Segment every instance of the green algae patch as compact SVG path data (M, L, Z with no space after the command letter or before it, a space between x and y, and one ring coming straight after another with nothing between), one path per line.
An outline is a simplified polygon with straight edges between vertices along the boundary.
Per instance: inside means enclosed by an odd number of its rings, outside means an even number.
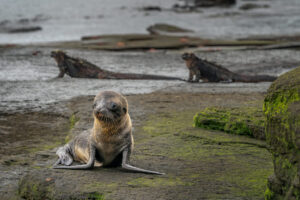
M274 199L274 192L272 192L267 186L266 192L265 190L264 196L265 200L270 200Z
M267 142L270 147L269 149L273 156L274 168L274 177L268 179L268 187L265 193L265 199L299 199L300 187L299 179L300 145L299 135L300 131L300 84L300 67L286 73L278 78L270 87L264 101L263 111L264 111L266 123L266 138Z
M79 118L74 114L73 113L69 119L69 132L68 132L66 137L65 138L65 143L68 143L71 139L72 132L71 134L72 129L75 127L76 122L80 121L79 120Z
M191 121L193 117L192 112L190 111L185 111L183 112L177 113L173 112L168 114L152 115L150 116L142 128L144 133L148 135L153 137L156 136L165 135L163 134L177 133L182 130L186 129L188 127L192 127L192 123Z
M106 189L110 189L113 190L117 188L119 184L120 183L115 183L99 182L91 182L93 183L86 184L82 187L84 187L84 189L89 190L95 190L104 189L102 190Z
M255 165L251 165L250 169L249 166L246 162L243 161L238 167L234 167L234 166L225 171L221 176L215 178L218 180L235 186L231 188L232 192L238 194L243 197L248 197L252 195L257 197L257 199L261 198L264 194L268 176L272 175L272 164L270 163L263 168L258 168L256 169Z
M233 149L236 147L253 146L258 147L258 154L260 149L265 147L265 142L254 139L219 133L220 132L212 132L208 130L193 128L191 121L194 111L185 111L183 112L171 112L167 114L151 115L145 123L141 131L144 131L144 138L151 136L149 138L138 141L137 144L141 146L140 148L146 155L165 156L172 158L179 158L192 161L199 160L206 158L212 158L211 155L218 156L230 156L237 153ZM153 142L157 143L159 147L169 148L167 150L147 148L147 145L142 144ZM140 158L143 159L143 155L136 155ZM159 140L155 138L159 136Z
M276 120L277 126L282 126L280 127L286 131L278 132L275 137L271 135L272 133L271 127L266 127L267 129L266 134L267 140L271 144L277 144L272 146L282 152L284 151L288 151L295 148L295 143L291 140L295 140L295 130L291 130L291 119L289 119L295 110L290 110L289 107L295 102L300 102L299 92L300 94L300 85L295 88L286 89L286 88L279 89L279 91L271 92L273 87L269 88L270 92L265 99L264 106L264 111L267 121ZM288 136L286 135L289 129L293 135ZM299 120L293 120L295 124L295 122L299 124Z
M70 128L70 130L73 129L77 121L79 121L79 118L75 116L77 115L73 114L72 114L69 120L70 124L69 130Z
M26 178L22 178L19 184L19 188L18 192L19 196L25 199L53 199L52 188L53 181L45 182L42 187L39 183L32 181L34 180L26 180Z
M37 170L36 172L40 173L38 176L26 175L19 181L18 190L18 195L23 199L35 200L54 199L63 199L82 200L80 199L87 200L104 200L105 198L103 193L97 192L102 188L97 188L93 190L88 190L81 185L78 187L76 186L70 187L71 182L67 182L61 183L64 181L47 170Z
M52 143L48 144L39 144L38 146L34 147L23 147L24 150L30 153L35 153L39 151L50 150L54 148L63 144L60 139L55 139L57 140Z
M194 117L194 126L197 127L213 130L218 130L233 134L242 135L246 135L260 139L265 139L264 129L264 125L265 119L261 108L257 107L250 107L228 108L210 107L198 113Z
M100 194L96 192L89 194L87 198L85 199L90 200L105 200L104 195L102 194Z
M168 178L157 177L153 178L144 177L128 181L128 185L135 187L154 187L159 186L164 187L197 187L207 189L207 199L220 199L224 198L231 199L259 199L263 198L266 185L267 177L273 173L273 166L271 160L271 156L267 150L264 141L237 135L228 134L213 130L194 128L191 122L194 114L194 110L188 110L190 111L161 113L149 116L140 131L143 135L149 136L146 140L145 137L137 143L135 159L140 161L149 159L154 160L158 157L174 162L178 162L185 167L176 172L176 176L167 170L161 170L167 173Z
M129 186L140 187L165 187L182 186L189 186L193 184L191 183L185 182L179 178L178 177L166 178L148 178L143 177L135 179L134 179L130 181L127 183Z

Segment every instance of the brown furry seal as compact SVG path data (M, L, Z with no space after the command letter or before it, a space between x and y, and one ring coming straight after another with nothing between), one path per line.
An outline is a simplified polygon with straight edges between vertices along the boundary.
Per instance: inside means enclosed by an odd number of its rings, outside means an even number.
M77 136L70 142L64 146L59 148L56 153L59 157L58 161L54 164L53 168L58 169L88 169L94 167L95 162L101 166L120 166L129 171L162 175L163 173L147 170L135 167L128 164L131 153L133 149L133 145L132 126L130 117L128 113L128 104L126 98L115 92L109 91L105 91L100 93L95 97L93 107L94 125L92 129L84 132ZM85 164L72 166L73 160L80 162Z

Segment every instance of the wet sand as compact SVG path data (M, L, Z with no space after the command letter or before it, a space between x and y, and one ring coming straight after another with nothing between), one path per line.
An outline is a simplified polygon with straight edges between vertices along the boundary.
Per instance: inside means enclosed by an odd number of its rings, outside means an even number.
M0 34L0 44L15 43L30 43L45 42L78 40L83 36L106 34L146 33L146 28L156 23L167 23L195 31L194 35L204 38L235 39L258 35L292 35L300 33L300 27L299 12L300 2L297 0L289 0L255 1L250 3L268 5L270 8L261 8L244 11L239 9L242 5L249 3L248 1L238 0L235 6L224 8L220 7L212 8L200 8L200 12L194 12L178 13L170 10L174 4L180 2L175 0L152 0L152 2L136 0L116 0L112 1L104 0L90 0L86 2L79 0L54 0L46 4L42 4L37 0L22 1L13 3L9 0L1 0L2 8L0 11L0 20L8 20L11 25L18 25L19 20L26 19L30 22L26 25L41 26L41 31L23 34ZM164 10L160 12L144 12L139 9L146 6L159 6Z
M242 91L246 89L250 91L263 92L268 88L269 83L246 84L244 83L215 83L195 84L195 85L180 81L114 80L76 79L66 76L60 80L56 78L59 72L55 62L50 56L51 48L21 48L3 49L0 58L1 71L0 80L1 84L0 93L0 108L1 112L10 112L37 111L47 108L48 105L55 102L62 101L81 95L95 95L98 91L105 90L113 90L127 94L136 94L147 93L163 89L170 90L198 92L222 92L222 90L231 91ZM187 79L188 75L188 71L179 55L185 50L179 51L157 51L153 53L149 52L117 52L93 51L65 49L68 54L75 57L81 57L105 69L117 72L126 72L165 75ZM300 62L299 51L291 50L272 50L268 51L262 50L242 50L237 51L200 52L196 54L201 57L215 62L233 71L240 73L249 75L264 74L276 76L298 66ZM42 52L36 56L31 55L36 51Z

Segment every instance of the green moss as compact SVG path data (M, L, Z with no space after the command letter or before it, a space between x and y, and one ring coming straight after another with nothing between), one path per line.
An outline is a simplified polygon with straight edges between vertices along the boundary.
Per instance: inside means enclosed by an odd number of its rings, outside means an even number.
M300 198L300 191L298 190L294 190L293 192L293 196L296 197L297 200L299 200Z
M274 192L273 192L268 188L267 188L264 194L264 196L265 200L270 200L274 199Z
M104 200L105 199L103 194L100 194L97 192L93 193L92 193L88 195L87 200Z
M230 156L237 153L237 152L231 150L238 145L242 148L253 145L264 146L264 142L250 140L248 143L245 138L232 137L225 134L212 134L212 132L204 130L192 128L190 121L194 112L195 111L185 111L183 112L177 112L161 115L157 115L149 116L149 119L145 123L145 125L142 129L145 135L142 140L138 141L137 144L143 142L152 141L152 138L144 139L148 136L154 137L160 137L160 139L154 141L159 145L163 147L168 146L168 151L163 150L159 151L153 151L153 149L145 148L144 146L139 148L147 155L166 156L173 158L179 158L189 160L200 160L204 157L211 157L211 153L217 156ZM141 155L136 156L142 159L146 158ZM220 150L220 144L223 144L221 152Z
M68 143L70 141L71 137L71 131L74 127L77 121L78 123L79 119L75 114L72 114L70 118L69 119L69 132L65 138L65 143Z
M188 127L192 127L192 125L191 121L193 117L193 116L190 111L183 111L185 112L175 113L176 112L169 114L153 115L149 116L148 120L147 121L144 125L142 129L144 129L142 131L146 133L146 135L154 137L155 136L179 132L181 130L183 130Z
M299 96L297 87L296 89L278 91L268 98L265 99L263 110L264 110L265 115L271 114L272 115L282 114L286 112L289 106L289 104L295 101L299 101Z
M75 190L75 191L70 192L67 197L63 195L64 196L60 196L62 195L61 190L56 190L55 186L55 182L54 180L46 181L43 179L38 178L40 177L29 177L25 176L20 180L19 185L18 195L23 199L33 200L46 199L72 199L97 200L104 200L104 194L98 192L96 191L100 189L98 188L97 188L92 191L87 191L86 188L82 188L79 192Z
M300 76L300 68L296 68L296 69L289 72L285 74L276 80L271 86L268 91L268 93L264 101L263 111L264 111L265 116L269 119L273 117L280 116L281 119L286 120L289 114L288 109L289 107L292 103L300 100L300 95L299 97L300 89L300 81L298 77ZM287 122L285 122L281 125L284 125L288 129L288 125L284 124Z
M69 120L70 122L70 130L73 129L77 121L79 121L79 117L78 119L75 114L72 114Z
M151 115L145 122L145 127L135 133L143 134L143 139L137 142L135 159L139 160L152 159L159 156L163 157L168 160L178 161L186 166L175 178L165 179L160 177L152 179L142 178L131 180L129 182L131 186L138 187L173 186L172 187L190 184L196 187L199 182L202 184L214 185L220 194L215 191L210 192L208 199L232 199L233 195L237 199L250 198L257 199L262 198L264 193L267 177L273 173L273 169L271 160L271 156L265 148L260 148L266 143L263 141L255 140L251 138L236 136L219 132L195 128L192 127L191 120L195 110L181 112L170 112L162 114ZM148 148L154 144L155 142L155 148ZM174 175L167 172L168 176Z
M253 137L259 138L260 139L264 138L264 118L261 109L262 108L254 107L227 108L226 108L208 107L204 111L200 112L194 116L194 126L207 129L225 131L225 132L240 135L247 135Z
M26 199L30 200L41 199L52 199L52 197L51 193L48 193L49 188L51 188L51 186L47 185L48 184L42 186L37 183L35 183L31 180L23 180L19 186L18 195L23 198Z
M290 169L294 166L286 159L285 158L282 164L282 168L285 169Z
M183 185L187 186L192 185L192 183L187 183L183 181L179 178L178 177L166 178L147 178L143 177L141 178L133 179L127 183L128 185L138 187L166 187L179 186L183 186Z
M281 156L279 156L274 159L274 163L276 167L276 172L281 175L282 180L288 183L291 183L296 175L297 175L297 167L291 163L288 159ZM291 184L286 184L286 186L290 185Z
M269 90L268 94L265 99L263 109L266 119L271 125L266 126L266 136L268 143L272 146L274 150L281 152L286 152L296 148L294 143L295 135L295 131L293 127L295 122L291 117L290 106L295 102L300 102L300 97L299 95L300 91L300 87L297 83L297 79L300 74L300 67L294 70L285 74L272 84ZM274 129L282 129L279 131L274 134Z
M118 187L118 183L114 183L100 182L94 182L87 184L83 186L84 189L89 190L93 190L106 189L104 188L109 189L114 189Z
M297 171L297 167L299 164L299 151L297 145L297 140L296 133L299 126L300 116L299 117L300 97L300 67L299 67L281 76L272 84L264 101L263 111L264 111L266 122L266 135L267 143L270 145L269 149L273 155L275 173L276 177L284 183L280 189L282 193L278 194L273 191L275 197L282 195L285 199L289 199L291 195L296 194L300 191L294 186L294 180L299 180Z
M54 148L62 144L63 143L59 140L60 141L55 141L54 143L41 145L34 147L26 147L28 148L24 147L26 148L23 147L24 150L30 152L28 153L33 153L43 150L49 150Z
M243 163L244 167L244 168L233 168L225 171L225 174L224 174L219 177L216 179L225 182L235 186L231 188L232 192L241 195L239 196L247 197L252 195L255 194L259 196L263 196L263 195L267 181L268 176L270 176L272 172L269 167L264 169L262 168L254 170L252 168L249 172L249 166Z
M271 137L272 131L268 129L270 128L268 127L267 126L266 134L267 140L271 144L272 144L276 143L281 150L286 150L295 148L293 142L288 139L292 139L293 138L289 137L286 136L288 129L290 133L294 132L291 130L290 123L289 119L290 113L288 109L291 104L295 102L300 100L298 90L298 88L289 90L277 91L271 95L267 96L264 103L264 111L266 118L266 120L273 120L277 119L278 127L280 126L285 129L285 130L280 133L279 132L272 136Z

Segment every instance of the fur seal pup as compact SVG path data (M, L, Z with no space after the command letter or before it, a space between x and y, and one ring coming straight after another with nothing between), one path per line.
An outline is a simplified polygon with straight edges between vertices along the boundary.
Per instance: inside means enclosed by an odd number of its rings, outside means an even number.
M135 172L161 175L165 174L163 173L147 170L132 166L129 163L130 156L133 149L134 142L133 140L131 119L128 113L128 104L126 98L115 92L109 91L105 91L99 93L94 99L93 108L94 124L92 129L81 133L67 144L59 148L56 153L59 158L52 168L58 169L89 169L94 167L95 163L100 166L106 167L113 166L120 166L124 169ZM77 161L85 164L72 166L73 161Z

